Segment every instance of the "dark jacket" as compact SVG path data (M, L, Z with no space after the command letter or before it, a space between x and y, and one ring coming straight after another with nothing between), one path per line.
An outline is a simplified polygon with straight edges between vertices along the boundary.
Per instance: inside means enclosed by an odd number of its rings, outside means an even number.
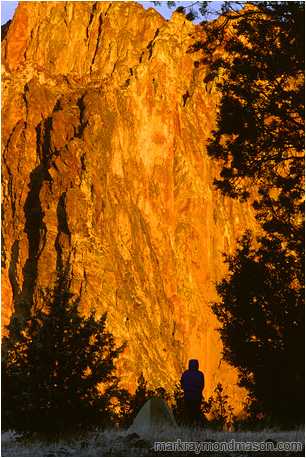
M197 360L193 359L189 361L189 369L184 372L181 378L181 385L184 391L184 400L193 400L197 401L202 399L202 391L204 387L204 376L202 372L198 370L199 365Z

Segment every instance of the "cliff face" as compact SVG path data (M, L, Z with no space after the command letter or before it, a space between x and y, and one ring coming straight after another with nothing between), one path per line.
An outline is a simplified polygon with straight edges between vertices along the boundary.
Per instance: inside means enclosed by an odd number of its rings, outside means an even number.
M95 307L100 314L107 309L109 328L120 342L126 339L128 347L118 363L122 384L133 389L141 370L152 388L163 386L171 391L190 357L198 358L206 379L205 397L210 396L219 381L238 410L243 394L235 387L236 373L221 360L221 344L216 329L217 323L207 304L216 298L214 284L226 273L221 252L233 252L236 238L255 224L250 207L223 197L213 189L212 182L219 169L206 155L206 142L214 125L218 98L215 81L203 83L208 71L203 65L194 65L201 55L187 53L188 48L202 32L181 14L175 12L169 22L151 8L147 12L140 5L128 2L20 2L2 46L2 133L3 211L2 326L7 325L14 314L22 314L23 304L39 297L39 289L53 285L58 267L70 265L71 289L80 295L84 313Z

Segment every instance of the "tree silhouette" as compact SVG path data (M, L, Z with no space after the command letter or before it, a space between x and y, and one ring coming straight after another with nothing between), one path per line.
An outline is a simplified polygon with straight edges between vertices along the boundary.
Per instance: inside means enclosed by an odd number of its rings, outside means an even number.
M304 6L303 2L263 2L255 7L249 5L244 14L233 25L236 34L224 44L225 57L218 60L218 66L223 68L224 78L219 85L222 95L217 128L214 132L207 153L222 164L221 178L214 183L225 193L233 197L248 198L255 185L258 195L254 203L258 217L268 231L276 231L286 238L295 237L300 228L300 221L303 215L304 179Z
M229 266L229 273L217 286L217 291L222 301L213 304L212 308L221 324L220 331L223 347L224 359L239 370L239 384L249 391L251 401L251 412L264 413L269 420L286 425L300 424L303 420L304 410L304 311L304 262L297 263L296 257L282 247L281 239L262 239L260 245L255 249L249 233L240 240L239 246L234 256L227 256L226 261Z
M119 425L123 427L129 427L132 423L140 410L143 406L150 398L157 397L164 399L166 402L170 400L170 396L163 387L159 387L154 390L150 390L147 386L147 382L144 377L142 371L137 381L137 385L134 395L125 390L121 390L120 395Z
M252 408L263 413L268 417L286 424L302 422L304 413L304 168L304 4L300 2L263 2L246 8L247 16L243 16L232 26L236 34L224 44L225 56L219 63L223 68L224 77L219 86L222 93L218 122L208 148L209 155L222 163L221 178L214 183L224 194L243 199L251 199L263 232L256 240L248 233L241 239L235 255L226 257L230 272L217 286L217 292L222 300L211 307L221 323L220 333L224 346L224 358L239 370L240 384L248 389L253 400Z
M303 422L304 411L304 175L304 2L249 2L240 12L235 8L239 2L225 2L218 21L203 24L206 34L205 42L196 43L191 51L203 48L206 56L203 62L211 68L206 80L214 80L220 91L221 99L217 117L217 125L208 144L208 154L219 162L221 168L220 177L213 183L223 194L251 202L262 230L260 236L255 237L248 233L239 241L236 254L225 257L230 272L216 287L221 300L211 306L221 325L220 332L224 347L224 358L239 370L239 383L250 391L251 410L287 424Z
M210 416L209 424L210 428L222 430L231 428L236 420L236 418L233 414L233 409L228 403L228 395L223 394L223 388L221 383L218 383L214 391L215 395L210 397L206 403L204 400L203 407L203 411Z
M44 296L44 307L46 311L37 310L33 317L28 317L16 343L16 338L5 338L3 345L2 380L2 426L6 429L15 429L19 431L35 431L47 433L59 433L79 427L83 429L92 425L103 425L111 420L110 397L116 393L117 378L113 373L115 368L114 361L123 349L115 347L114 338L106 329L106 313L97 319L93 311L87 318L79 313L79 298L74 299L68 287L69 282L65 273L61 273L58 277L53 291L47 291ZM10 329L12 336L15 329Z

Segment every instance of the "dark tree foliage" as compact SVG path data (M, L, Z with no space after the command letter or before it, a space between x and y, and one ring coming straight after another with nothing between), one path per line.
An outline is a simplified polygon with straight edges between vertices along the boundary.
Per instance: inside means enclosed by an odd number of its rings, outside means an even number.
M229 273L217 286L217 292L221 298L220 302L214 304L212 308L221 324L220 331L224 349L224 359L239 370L239 383L249 391L251 400L251 412L264 413L269 420L289 426L303 422L304 408L304 269L302 259L298 260L294 254L283 248L282 241L278 239L262 239L258 247L254 248L250 234L246 234L241 240L235 255L225 257L229 267Z
M220 430L231 428L236 420L232 412L233 411L232 407L228 404L228 395L223 394L223 386L219 383L214 391L214 395L209 397L208 402L202 399L200 416L198 420L198 427ZM184 400L184 394L183 390L179 384L176 384L173 397L173 401L171 407L174 417L178 425L190 425L188 420L185 415Z
M131 416L131 417L132 422L142 407L150 398L154 396L154 392L153 391L148 389L147 386L147 382L144 377L142 373L138 379L138 384L134 395L131 396L128 405L129 403L129 408Z
M258 217L267 231L276 231L290 239L300 235L304 213L304 101L305 97L304 84L304 19L304 2L250 2L241 10L246 2L222 2L218 20L203 24L207 37L205 41L194 44L193 50L204 49L206 56L203 62L210 66L211 72L205 79L209 80L219 76L218 86L222 95L217 122L217 128L213 133L208 149L208 154L219 161L222 167L220 180L215 180L216 185L224 194L245 199L252 196ZM179 9L190 12L196 6L205 18L212 10L213 2L186 2L186 6Z
M205 16L212 11L210 9L208 6L209 4L213 4L213 2L206 1L202 2L194 2L184 2L184 7L179 1L180 5L177 7L175 11L181 13L185 14L187 20L192 21L200 17L199 15ZM166 1L168 8L174 8L178 2L172 1ZM162 1L153 1L152 3L155 5L161 6Z
M210 416L209 427L212 429L220 430L229 429L233 427L236 418L233 414L233 409L228 403L228 395L223 394L223 388L221 383L218 383L214 391L215 395L210 397L207 402L205 400L203 403L203 411Z
M287 425L302 422L304 417L304 154L304 2L237 2L223 2L217 21L202 23L206 33L206 40L195 45L190 52L202 49L207 57L202 62L210 68L206 81L216 80L221 96L216 128L211 137L208 147L208 154L219 162L221 170L219 179L215 179L215 186L228 196L251 201L261 229L261 235L256 238L247 233L239 242L235 255L225 257L230 272L216 287L221 300L211 307L221 323L220 332L224 347L224 358L239 370L239 383L250 392L250 411ZM210 2L203 2L203 13L207 15Z
M137 382L137 387L134 394L132 394L123 389L121 392L120 401L119 424L122 427L128 427L130 426L140 410L143 406L150 398L157 397L161 398L168 402L170 398L170 396L163 387L159 387L154 390L150 390L147 386L147 382L144 377L141 372Z
M112 418L110 399L116 392L118 379L113 374L115 368L114 362L124 347L116 348L113 337L106 329L106 314L97 319L93 311L87 318L79 313L79 299L72 299L73 295L69 290L66 274L59 274L54 291L47 291L44 298L44 307L46 311L38 310L35 315L27 319L23 331L19 333L19 339L6 338L3 343L2 380L2 428L20 431L39 432L50 434L68 432L77 428L85 429L90 426L107 424Z
M178 425L182 425L183 424L185 419L184 416L184 392L180 384L178 382L175 386L174 394L174 398L171 407L174 417Z
M208 1L185 1L181 2L169 1L165 2L157 1L152 1L151 3L156 6L161 6L162 3L167 3L168 8L172 9L179 4L175 11L185 14L186 18L191 21L202 18L204 19L202 24L205 24L206 20L214 19L222 14L229 12L227 11L235 12L239 11L243 6L246 3L242 1L226 1L222 2Z
M263 231L262 236L254 240L248 233L242 239L234 256L228 256L229 274L216 287L222 302L213 304L213 310L222 325L220 329L225 359L239 370L240 384L248 389L252 400L251 410L263 413L266 417L284 424L301 423L304 415L304 360L304 2L258 2L255 6L249 5L240 14L227 15L217 31L208 33L211 46L216 47L216 35L220 38L219 44L224 47L225 57L220 58L217 65L221 67L224 75L219 85L222 95L217 125L208 148L208 154L222 164L221 178L214 183L226 195L243 199L251 199ZM236 34L222 43L225 23L230 22Z
M208 154L222 163L221 178L214 183L227 195L246 199L256 190L257 196L254 202L258 218L267 232L278 232L288 241L300 238L304 211L304 79L304 2L261 2L255 6L249 5L239 19L231 23L236 34L224 43L225 56L219 59L217 65L223 67L224 77L219 85L222 95L217 127L208 147ZM219 34L223 24L213 32ZM209 39L216 43L215 36ZM225 17L236 17L237 13Z

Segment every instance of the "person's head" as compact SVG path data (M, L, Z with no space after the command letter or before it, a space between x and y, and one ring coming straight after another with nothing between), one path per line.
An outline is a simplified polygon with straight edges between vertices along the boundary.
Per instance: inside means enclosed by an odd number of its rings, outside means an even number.
M190 359L192 360L189 360L189 370L194 370L194 371L198 370L199 366L198 360L194 359Z

